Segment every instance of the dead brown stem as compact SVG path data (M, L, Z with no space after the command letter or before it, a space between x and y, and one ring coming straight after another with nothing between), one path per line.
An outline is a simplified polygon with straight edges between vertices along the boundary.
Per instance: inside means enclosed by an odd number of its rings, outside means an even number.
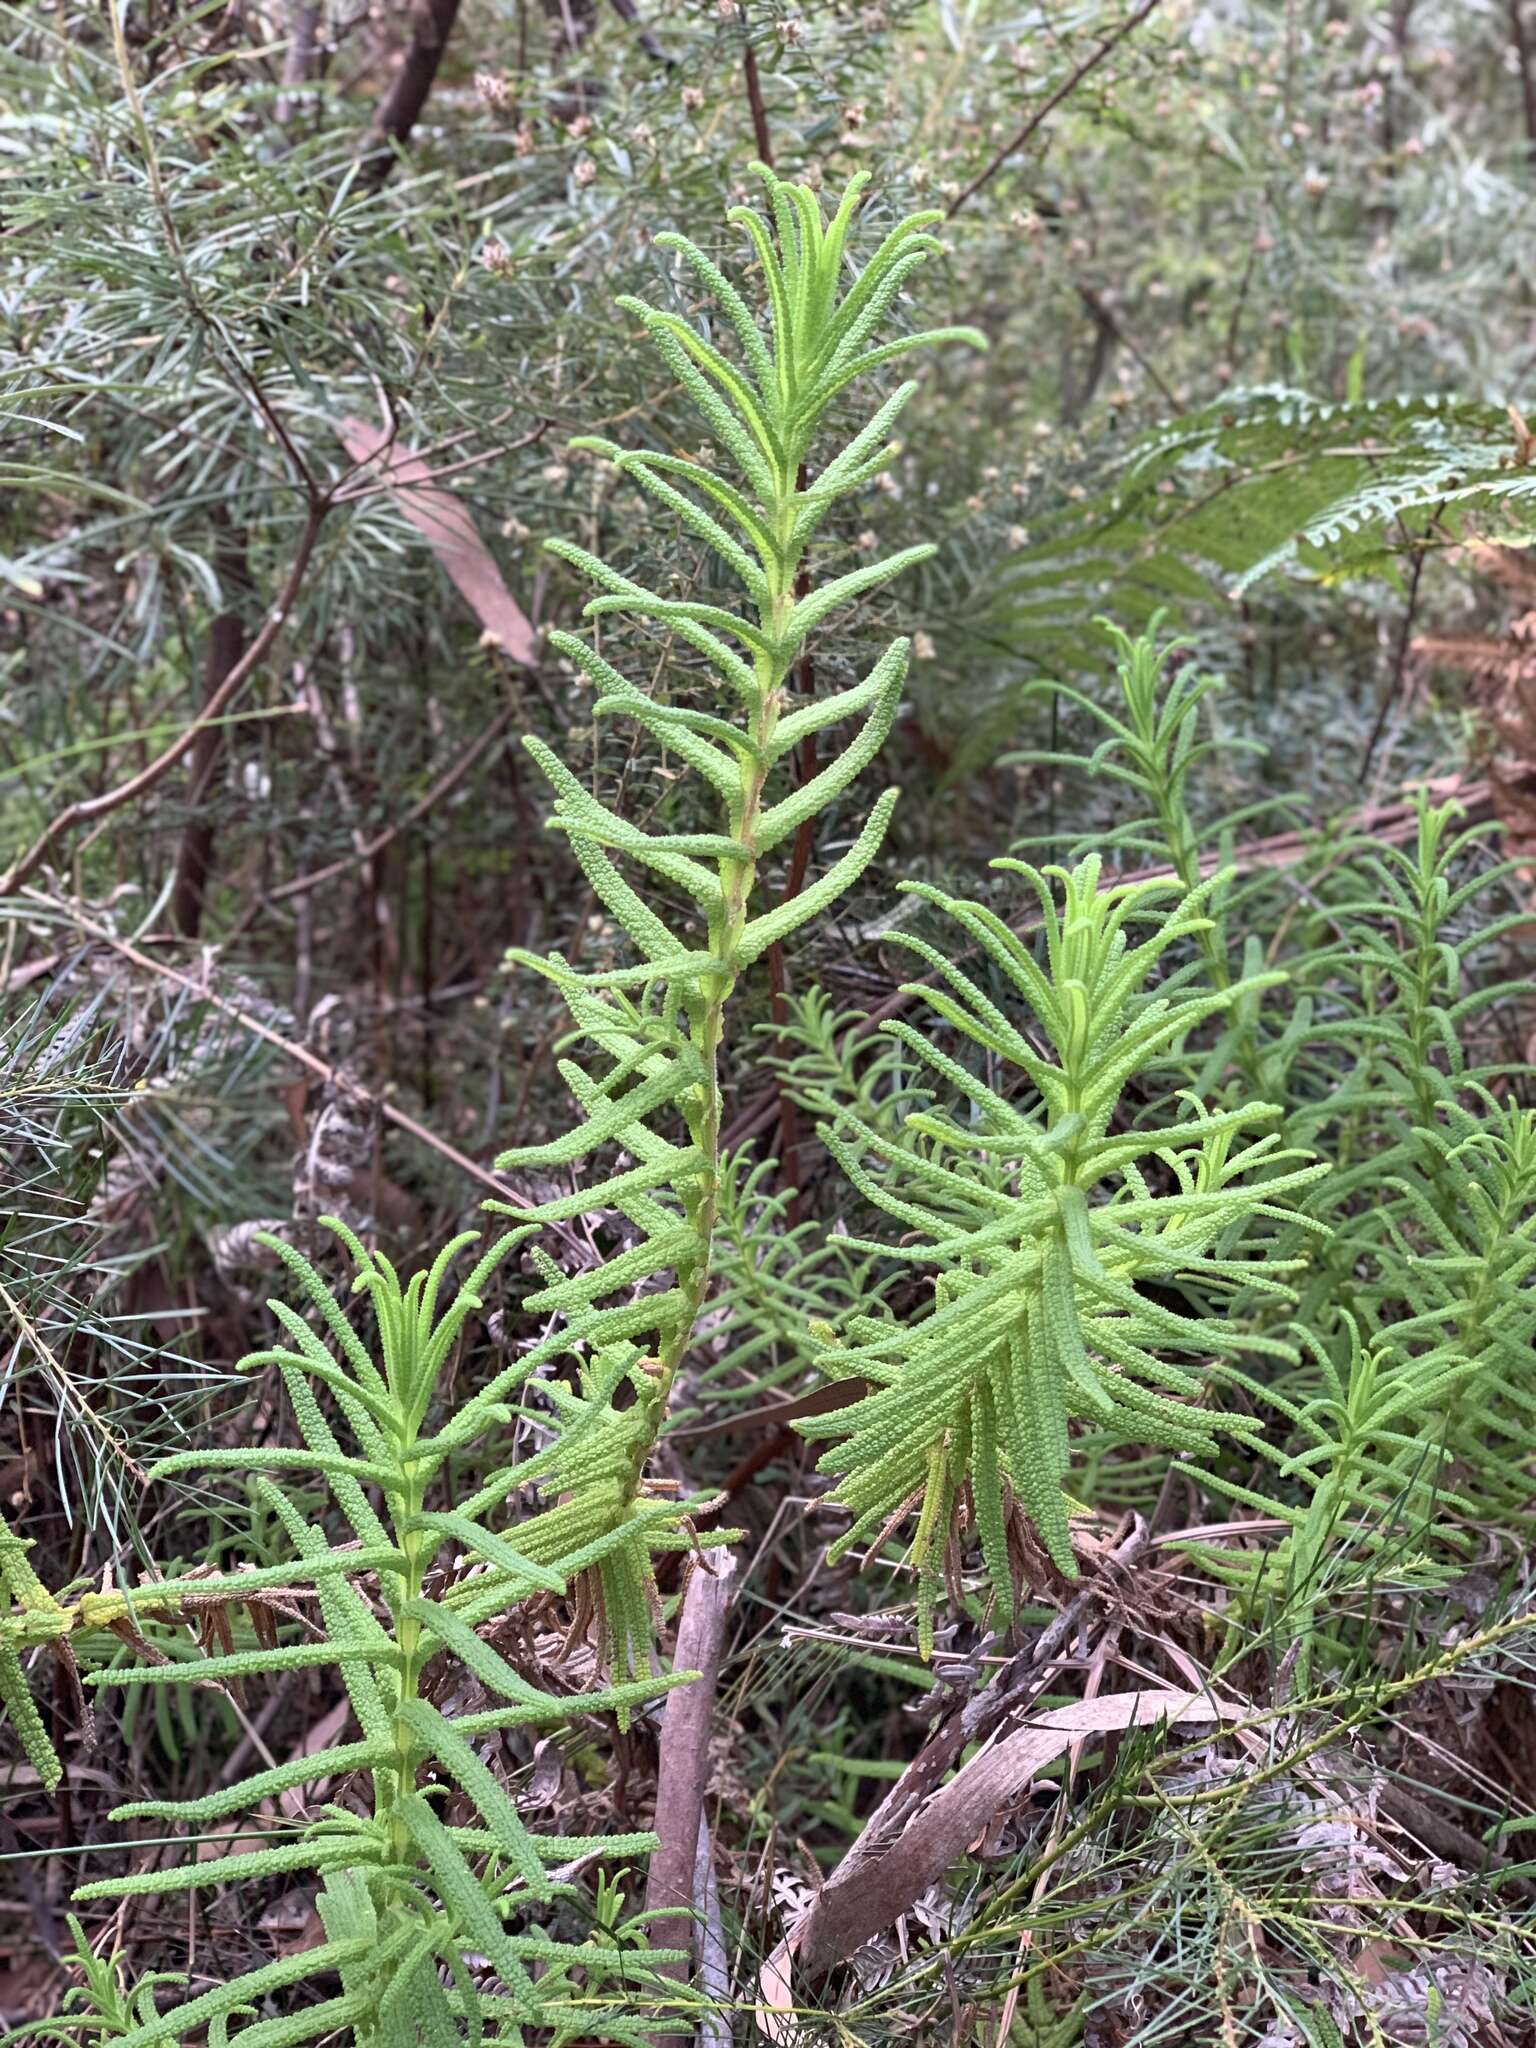
M710 1777L710 1732L726 1624L732 1599L736 1558L728 1553L718 1556L709 1568L696 1568L684 1598L673 1668L700 1672L696 1682L669 1694L662 1722L657 1789L656 1831L659 1844L650 1861L645 1901L646 1913L659 1915L648 1923L649 1939L656 1948L694 1949L693 1912L704 1800ZM656 2043L672 2048L692 2029L663 2026L652 2037ZM686 1982L686 1964L660 1964L660 1973Z

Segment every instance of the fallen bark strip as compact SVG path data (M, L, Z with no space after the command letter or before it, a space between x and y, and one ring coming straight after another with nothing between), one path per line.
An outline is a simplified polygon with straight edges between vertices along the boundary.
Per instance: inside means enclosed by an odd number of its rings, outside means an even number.
M833 1873L794 1932L772 1953L761 1974L759 2026L774 2041L790 2039L791 1963L813 1979L894 1922L977 1841L994 1815L1028 1787L1035 1775L1085 1737L1156 1725L1196 1725L1243 1718L1248 1709L1196 1692L1150 1689L1103 1696L1046 1712L971 1758L920 1810L900 1835L879 1856L857 1860L853 1851Z
M699 1894L698 1867L701 1845L709 1840L700 1827L710 1774L710 1734L726 1624L732 1601L737 1560L733 1553L718 1554L709 1567L696 1567L684 1599L674 1655L674 1669L699 1671L699 1679L668 1694L661 1729L655 1829L660 1843L650 1859L645 1900L651 1946L692 1951L695 1947L694 1903ZM651 2038L671 2048L693 2029L663 2026ZM658 1973L686 1982L687 1964L657 1964Z

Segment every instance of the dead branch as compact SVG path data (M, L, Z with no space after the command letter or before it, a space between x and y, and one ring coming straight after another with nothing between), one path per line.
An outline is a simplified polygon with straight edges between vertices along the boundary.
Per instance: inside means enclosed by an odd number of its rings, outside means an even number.
M700 1672L695 1683L668 1694L661 1729L656 1820L658 1847L650 1860L645 1901L646 1912L660 1916L648 1923L649 1937L655 1948L694 1948L694 1911L701 1840L701 1823L710 1774L710 1733L725 1630L732 1599L736 1558L727 1552L694 1572L684 1599L673 1668ZM683 2037L672 2027L662 2027L652 2039L671 2048ZM657 1965L660 1973L686 1981L686 1965Z

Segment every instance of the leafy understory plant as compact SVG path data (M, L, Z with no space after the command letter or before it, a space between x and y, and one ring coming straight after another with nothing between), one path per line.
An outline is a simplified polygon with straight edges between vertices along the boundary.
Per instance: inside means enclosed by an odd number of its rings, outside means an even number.
M223 1649L194 1665L154 1660L90 1674L94 1689L239 1682L322 1668L337 1670L359 1730L357 1738L241 1778L198 1799L130 1801L112 1817L207 1828L323 1778L348 1789L310 1822L237 1859L189 1860L86 1883L80 1901L180 1893L274 1877L318 1880L324 1944L272 1962L160 2013L136 1999L132 2024L109 2035L124 2048L149 2048L215 2025L247 2048L280 2048L351 2027L359 2044L495 2040L640 2039L628 2009L639 1988L635 1959L610 1942L563 1939L541 1926L574 1892L555 1867L592 1850L632 1858L652 1846L646 1834L602 1839L532 1835L481 1748L506 1730L554 1728L587 1712L629 1710L690 1675L647 1677L561 1697L536 1686L481 1635L476 1625L530 1598L558 1599L622 1537L616 1530L591 1540L565 1502L532 1513L503 1534L479 1519L480 1505L431 1506L437 1482L452 1459L481 1449L513 1416L499 1396L436 1415L439 1388L458 1339L515 1232L486 1250L446 1307L439 1304L451 1261L474 1237L458 1237L405 1286L390 1264L338 1224L372 1308L377 1348L366 1347L312 1266L281 1240L266 1240L293 1272L332 1341L329 1348L299 1314L279 1300L270 1305L290 1343L250 1355L243 1365L278 1369L303 1445L184 1452L162 1462L155 1475L246 1473L293 1543L293 1563L150 1590L143 1609L164 1612L171 1597L246 1601L272 1584L312 1594L315 1617L305 1637L270 1629L252 1647ZM301 1511L282 1480L324 1486L350 1536L339 1541ZM260 2017L264 2001L332 1974L341 1991L276 2019ZM541 1474L537 1458L501 1471L503 1494ZM466 1689L493 1703L471 1713L444 1711ZM130 1625L139 1595L123 1595Z
M1090 752L1025 750L1003 756L1000 765L1025 764L1065 768L1118 783L1137 810L1101 838L1101 843L1145 861L1168 861L1186 889L1200 883L1206 844L1273 809L1273 800L1264 800L1226 815L1201 831L1190 810L1190 779L1212 758L1264 753L1258 741L1215 735L1205 722L1210 703L1223 687L1222 679L1192 664L1174 665L1185 644L1158 638L1163 615L1158 613L1145 634L1133 638L1106 619L1094 622L1108 636L1115 658L1118 699L1107 703L1074 684L1053 680L1032 686L1073 706L1102 736ZM1215 981L1226 979L1225 955L1214 948L1220 925L1214 922L1200 945Z
M886 1255L932 1271L931 1310L912 1322L855 1317L830 1363L870 1383L865 1398L799 1428L839 1439L821 1458L852 1518L835 1551L866 1541L877 1551L911 1513L918 1517L910 1548L925 1646L942 1579L959 1588L962 1537L974 1531L1000 1610L1012 1614L1033 1530L1062 1574L1076 1576L1067 1491L1074 1421L1091 1426L1103 1441L1213 1455L1218 1418L1199 1406L1207 1386L1196 1365L1253 1352L1293 1363L1292 1343L1257 1326L1287 1304L1286 1271L1253 1227L1296 1220L1291 1199L1326 1170L1280 1140L1271 1103L1214 1110L1185 1090L1172 1117L1140 1128L1127 1093L1178 1066L1192 1033L1235 1001L1284 977L1247 976L1214 993L1189 989L1187 965L1152 981L1170 951L1192 948L1209 926L1204 906L1225 876L1187 890L1174 880L1103 886L1096 855L1071 870L1000 861L1037 899L1043 958L990 907L912 883L992 969L1011 1006L1006 1009L947 951L916 935L901 935L932 971L929 1007L988 1062L985 1080L905 1020L886 1024L964 1112L919 1109L897 1131L848 1111L824 1135L855 1187L905 1229ZM1168 1305L1184 1289L1189 1308Z
M1230 862L1236 838L1287 818L1291 808L1285 799L1267 793L1201 820L1193 809L1194 787L1218 768L1224 781L1234 776L1243 757L1265 754L1262 743L1218 730L1212 711L1224 681L1189 659L1187 643L1159 637L1164 615L1158 612L1143 635L1132 637L1104 618L1094 622L1107 635L1114 657L1114 687L1101 699L1072 684L1052 680L1032 686L1073 707L1100 738L1081 752L1025 750L1003 759L1059 769L1071 766L1087 777L1117 786L1132 813L1088 842L1128 866L1167 866L1187 891L1218 874L1223 880L1205 898L1206 925L1196 936L1205 978L1214 991L1230 987L1238 960L1248 986L1231 1004L1196 1079L1202 1093L1214 1091L1234 1069L1260 1098L1284 1101L1284 1063L1304 1035L1312 1017L1305 993L1288 1005L1290 1026L1268 1041L1260 1028L1274 1023L1263 1000L1266 984L1254 980L1263 962L1263 944L1252 924L1256 898L1267 887L1264 875L1242 877Z
M845 851L797 894L762 904L763 864L845 793L885 742L907 674L908 641L896 640L856 684L790 707L791 675L813 631L833 613L934 552L915 545L814 588L803 572L809 546L834 506L870 486L896 453L890 433L916 386L898 385L839 449L822 447L833 407L850 385L907 351L945 341L985 342L963 327L876 339L909 276L940 245L928 231L941 215L920 213L894 225L861 270L848 275L844 251L866 177L854 177L828 221L815 195L758 165L772 222L741 206L728 217L747 234L768 306L766 333L738 288L700 248L677 234L657 238L695 278L738 347L733 357L676 313L625 300L739 472L730 478L698 461L595 439L581 441L683 522L744 587L745 609L659 596L580 548L557 540L550 549L599 586L586 616L659 630L698 658L694 677L710 694L709 709L650 696L582 638L558 631L551 641L596 687L595 716L630 719L696 777L718 819L716 830L647 832L607 806L540 740L525 742L555 791L554 825L565 833L594 891L641 957L609 972L580 973L560 959L513 955L555 981L590 1055L560 1068L585 1120L557 1140L504 1153L498 1166L566 1169L601 1152L627 1159L608 1178L520 1214L527 1222L558 1221L607 1205L635 1227L632 1248L571 1278L536 1248L547 1285L528 1299L531 1311L562 1318L566 1342L586 1346L600 1375L617 1345L638 1395L629 1490L635 1500L710 1287L730 1168L722 1149L721 1055L729 1001L743 973L852 887L879 850L897 794L884 792ZM798 786L792 773L805 742L850 721L853 736Z
M132 1801L115 1818L206 1827L323 1778L342 1788L315 1820L239 1861L239 1882L315 1877L326 1940L159 2013L135 1993L113 2038L130 2048L207 2033L255 2048L280 2048L350 2028L364 2048L474 2041L636 2040L658 2002L622 1944L555 1933L573 1887L554 1868L594 1845L531 1834L480 1744L514 1728L547 1728L597 1710L624 1715L691 1674L655 1675L656 1550L691 1544L684 1505L652 1487L646 1468L710 1287L723 1204L741 1203L723 1147L720 1065L728 1002L743 972L853 885L879 850L896 794L882 795L847 850L797 894L763 904L762 865L841 797L883 745L906 674L907 642L895 641L859 682L790 708L790 674L819 623L932 551L914 547L813 588L803 565L829 512L885 470L911 383L890 391L840 449L822 447L831 411L851 384L918 345L983 338L966 328L878 339L908 277L937 248L930 213L898 222L859 271L844 254L865 179L853 180L829 221L810 192L762 171L771 220L738 207L768 304L766 331L713 260L680 236L661 237L703 286L739 344L734 360L679 316L627 301L740 473L735 480L678 457L587 442L671 512L740 578L747 609L662 599L576 547L554 548L600 586L589 616L623 615L693 652L717 700L708 711L650 697L574 634L553 641L598 687L597 715L629 717L696 775L718 809L718 830L647 833L599 801L546 746L527 742L555 790L556 816L597 894L637 948L638 964L586 975L558 960L531 961L559 985L591 1057L561 1064L585 1121L563 1138L506 1153L499 1165L568 1168L598 1152L621 1155L598 1183L518 1211L519 1224L482 1255L446 1310L438 1305L460 1237L409 1282L338 1223L373 1311L377 1346L366 1347L313 1266L274 1239L328 1341L290 1306L270 1304L288 1342L243 1361L280 1373L303 1446L185 1453L162 1462L158 1474L242 1472L292 1544L294 1563L115 1596L109 1609L48 1595L14 1539L0 1553L14 1607L0 1630L0 1686L39 1772L56 1783L59 1764L28 1692L21 1660L49 1640L186 1611L189 1600L262 1617L254 1647L225 1642L195 1666L149 1661L93 1673L96 1688L232 1683L324 1667L339 1670L359 1737L188 1801ZM498 1262L539 1229L606 1206L635 1226L633 1247L575 1276L531 1245L542 1283L525 1301L546 1335L458 1407L439 1400L451 1355ZM563 1698L534 1686L481 1632L513 1608L565 1601L574 1624L597 1629L614 1682ZM190 1892L229 1880L223 1862L190 1862L87 1883L82 1900ZM270 1587L314 1606L310 1634L267 1624L259 1598ZM805 742L849 721L853 735L815 774L795 780ZM341 1991L270 2019L271 2000L327 1977ZM534 1417L545 1439L531 1455L506 1449L508 1427ZM313 1520L283 1479L330 1495L326 1518ZM487 1475L467 1499L452 1497L450 1475L474 1462ZM604 1838L604 1853L642 1856L651 1837ZM447 1711L474 1689L492 1705ZM540 1370L574 1363L574 1385ZM624 869L665 892L653 901Z
M1465 827L1459 807L1418 790L1407 844L1336 830L1299 858L1298 896L1313 916L1266 904L1263 872L1210 898L1213 930L1200 936L1200 970L1211 989L1228 987L1233 956L1283 958L1291 976L1285 1003L1268 1006L1261 986L1239 994L1198 1069L1219 1102L1241 1087L1281 1104L1284 1142L1327 1157L1331 1167L1277 1247L1295 1260L1297 1370L1225 1373L1272 1426L1250 1435L1248 1471L1200 1469L1199 1486L1279 1521L1283 1536L1261 1551L1193 1541L1189 1553L1231 1594L1224 1607L1233 1628L1261 1621L1298 1648L1298 1683L1322 1646L1340 1648L1336 1624L1347 1595L1390 1584L1421 1587L1453 1579L1487 1529L1519 1524L1527 1514L1535 1158L1530 1112L1511 1099L1513 1075L1477 1062L1474 1050L1495 1005L1528 996L1528 982L1480 966L1529 923L1525 909L1502 910L1496 897L1512 866L1486 852L1487 826ZM1261 801L1197 827L1191 785L1216 752L1242 747L1201 723L1216 681L1168 662L1171 649L1112 631L1119 687L1110 706L1073 687L1060 691L1104 736L1082 764L1127 789L1138 813L1107 837L1139 860L1163 858L1192 886L1216 850L1271 807Z
M1291 1425L1283 1450L1256 1438L1252 1449L1274 1470L1273 1484L1262 1492L1206 1471L1200 1483L1247 1506L1259 1505L1286 1525L1284 1538L1263 1556L1232 1556L1198 1543L1190 1546L1209 1571L1241 1592L1241 1612L1278 1612L1302 1650L1300 1672L1306 1674L1324 1594L1368 1584L1434 1585L1456 1578L1489 1530L1529 1525L1532 1352L1536 1323L1536 1112L1473 1090L1470 1107L1447 1102L1433 1124L1413 1134L1428 1169L1410 1178L1402 1159L1373 1186L1371 1236L1362 1252L1357 1314L1341 1310L1342 1344L1309 1343L1319 1383L1309 1396L1269 1384L1252 1391Z

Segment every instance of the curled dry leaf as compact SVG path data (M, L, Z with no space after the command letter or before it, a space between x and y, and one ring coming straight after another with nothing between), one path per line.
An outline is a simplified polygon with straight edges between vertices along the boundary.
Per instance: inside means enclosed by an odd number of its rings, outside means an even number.
M792 2039L792 1963L812 1979L896 1920L962 1855L1000 1808L1028 1786L1035 1774L1061 1756L1081 1737L1164 1723L1183 1725L1242 1719L1248 1709L1201 1693L1169 1690L1140 1690L1101 1697L1042 1713L973 1757L919 1811L899 1836L877 1857L860 1859L854 1850L833 1873L798 1926L771 1954L760 1973L758 2025L771 2041L786 2043Z
M336 432L355 463L372 466L384 486L392 492L404 516L429 541L447 573L491 639L514 661L530 666L537 658L537 636L531 623L510 592L495 561L461 502L435 480L430 464L375 424L350 416L337 423Z

